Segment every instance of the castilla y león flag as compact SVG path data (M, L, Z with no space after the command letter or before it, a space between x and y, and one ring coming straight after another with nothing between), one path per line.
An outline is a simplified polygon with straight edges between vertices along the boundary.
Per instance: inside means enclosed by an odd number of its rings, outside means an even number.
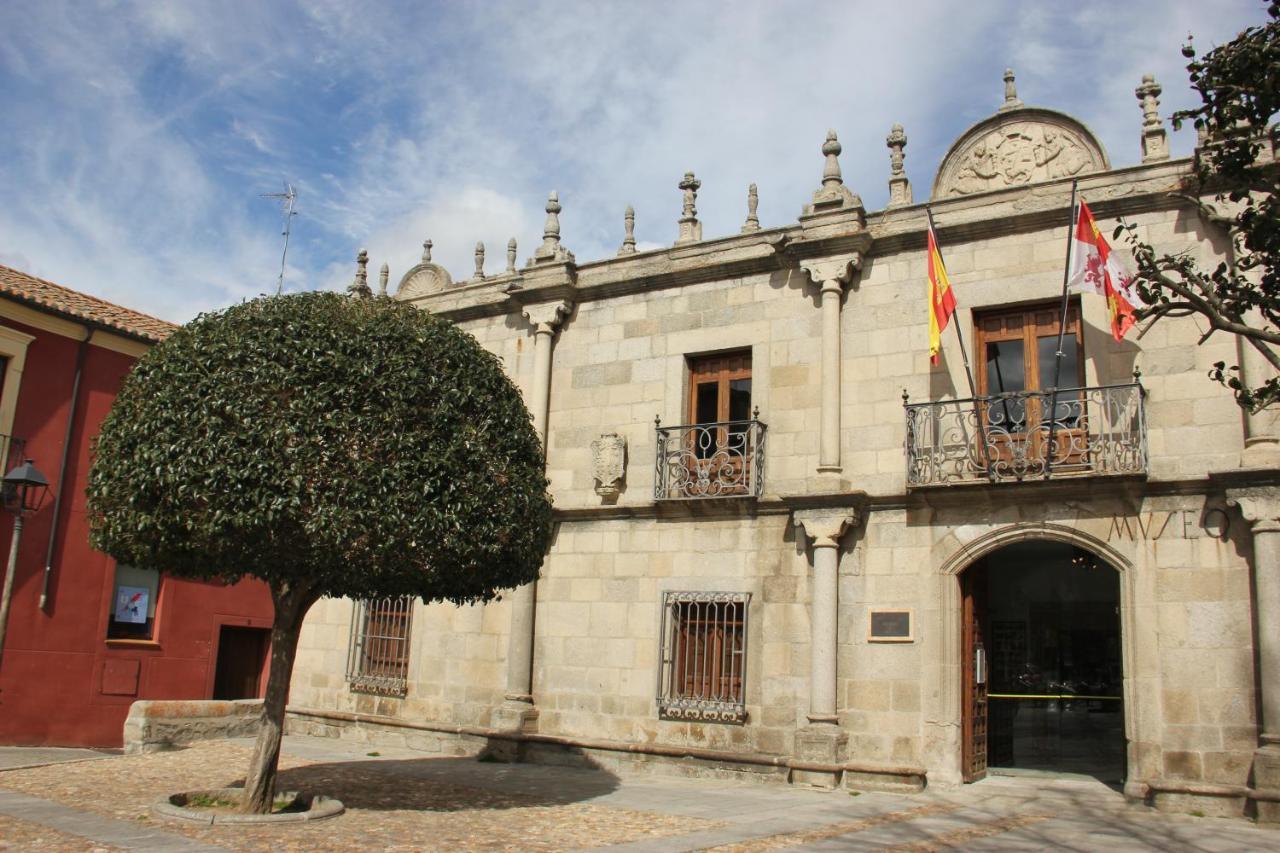
M928 268L930 311L930 351L931 363L938 364L942 346L941 335L956 307L956 302L936 241L931 223L928 229Z
M1072 242L1068 288L1073 291L1094 293L1106 296L1113 337L1119 342L1134 324L1134 311L1145 304L1133 286L1132 275L1124 268L1099 230L1087 204L1081 199Z

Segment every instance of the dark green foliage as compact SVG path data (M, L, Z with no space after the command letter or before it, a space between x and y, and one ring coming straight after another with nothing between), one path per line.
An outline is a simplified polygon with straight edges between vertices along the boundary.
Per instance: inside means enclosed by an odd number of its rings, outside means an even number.
M98 438L88 489L93 545L121 561L184 577L233 579L246 574L305 595L368 597L405 594L457 602L480 601L536 578L551 532L541 445L522 400L496 359L467 334L422 311L384 299L353 299L328 292L259 299L194 320L144 357L128 377Z
M1139 269L1135 280L1148 306L1138 312L1139 319L1196 314L1208 321L1210 333L1220 330L1238 335L1280 371L1280 178L1274 153L1278 139L1274 122L1280 107L1280 2L1267 4L1268 23L1243 30L1235 39L1199 57L1190 43L1183 48L1190 81L1201 100L1200 106L1173 114L1174 128L1191 121L1203 138L1195 174L1180 194L1231 241L1231 259L1212 269L1201 269L1191 253L1161 254L1139 239L1130 224L1116 228L1116 235L1127 237ZM1242 375L1239 368L1219 361L1209 376L1232 389L1240 405L1255 411L1280 401L1280 378ZM1215 197L1215 205L1202 201L1206 194Z

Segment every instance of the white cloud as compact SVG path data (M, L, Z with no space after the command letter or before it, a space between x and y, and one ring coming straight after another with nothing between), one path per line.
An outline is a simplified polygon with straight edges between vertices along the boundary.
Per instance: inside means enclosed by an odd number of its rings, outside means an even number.
M1137 162L1140 110L1132 92L1144 73L1154 72L1165 86L1164 112L1191 103L1178 48L1189 30L1203 47L1227 39L1262 12L1240 3L1027 4L861 3L605 4L518 3L482 6L306 0L290 5L231 0L166 4L139 0L91 7L50 2L14 7L0 33L0 106L15 132L0 138L0 257L62 283L177 320L273 288L280 261L279 211L260 196L291 180L301 191L287 279L291 287L346 287L357 248L369 247L373 273L387 259L395 279L419 257L425 235L457 280L471 276L475 241L484 240L491 272L504 267L506 240L518 237L521 265L540 241L546 191L560 191L563 241L583 261L614 255L622 239L622 209L634 205L640 246L655 248L674 240L681 199L676 183L691 168L704 181L697 206L708 238L737 232L746 214L746 186L757 182L764 226L791 223L820 181L825 128L840 133L845 181L874 209L886 202L888 167L884 136L895 121L908 131L907 168L917 199L927 196L939 158L966 126L993 113L1002 96L1001 71L1013 64L1023 101L1072 113L1098 132L1116 165ZM1192 142L1186 131L1172 143L1183 154Z

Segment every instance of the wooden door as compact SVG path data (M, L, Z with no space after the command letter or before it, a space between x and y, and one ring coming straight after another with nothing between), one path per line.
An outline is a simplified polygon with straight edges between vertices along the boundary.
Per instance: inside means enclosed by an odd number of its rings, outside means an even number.
M974 782L986 777L988 757L988 709L987 686L988 679L985 634L987 586L985 568L980 564L970 568L961 576L962 594L962 735L962 768L963 782Z
M226 700L259 698L260 694L260 678L263 670L270 641L270 630L223 625L220 630L213 694L213 699Z

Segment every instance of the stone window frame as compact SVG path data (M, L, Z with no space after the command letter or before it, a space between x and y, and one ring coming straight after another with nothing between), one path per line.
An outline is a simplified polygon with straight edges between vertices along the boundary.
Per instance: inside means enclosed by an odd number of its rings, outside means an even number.
M747 718L746 700L749 642L750 592L706 591L667 591L663 593L657 692L658 717L665 720L744 724ZM719 650L710 656L707 652L708 644ZM731 632L732 640L726 644L725 637Z
M402 697L407 694L408 676L412 631L413 595L355 600L352 612L346 679L350 691Z

